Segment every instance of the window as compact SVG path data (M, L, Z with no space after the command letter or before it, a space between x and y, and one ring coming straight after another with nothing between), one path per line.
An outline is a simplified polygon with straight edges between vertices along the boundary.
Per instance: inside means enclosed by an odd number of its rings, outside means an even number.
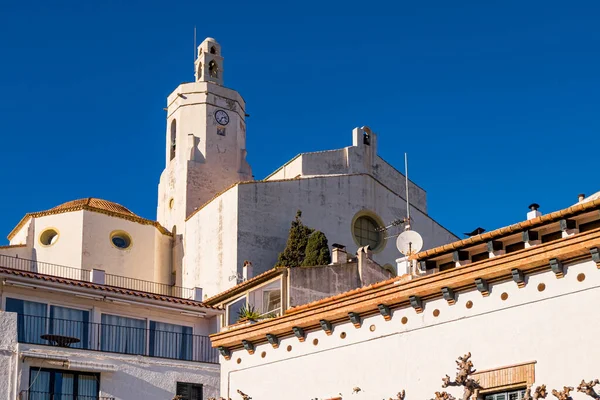
M181 396L181 400L202 400L202 385L200 384L177 382L176 395Z
M77 339L78 342L69 344L69 347L76 348L88 348L89 342L89 311L51 305L49 308L47 304L11 298L6 298L6 311L17 313L17 319L18 341L22 343L45 344L58 344L56 340L44 338L47 335L52 335ZM48 317L48 308L50 312Z
M88 400L97 399L99 395L100 378L100 374L86 372L58 370L32 367L30 370L28 399L33 400L59 399L80 400Z
M216 54L216 48L213 46L211 46L210 51L211 54Z
M176 152L176 129L177 131L176 123L176 119L171 120L170 133L170 161L171 159L172 161L175 156Z
M53 228L48 228L41 233L39 239L40 243L44 246L51 246L56 243L59 237L59 234L57 230Z
M504 392L502 392L490 394L485 395L485 400L522 400L524 396L525 392L524 388L523 390L519 390Z
M382 233L378 231L379 225L374 219L368 216L360 216L355 220L353 228L354 230L354 237L360 246L365 246L369 245L372 250L377 249L382 243Z
M192 334L193 332L192 327L183 326L153 321L150 321L150 349L149 356L161 357L184 360L192 360Z
M209 76L213 78L219 78L219 68L217 64L214 60L213 60L209 62L209 69L208 67Z
M111 234L111 243L116 247L123 250L128 249L132 244L132 240L130 236L126 232L122 231L113 231Z
M101 339L100 343L102 351L113 352L127 354L137 354L141 355L145 354L146 346L146 320L129 318L120 316L106 314L102 314L101 319Z
M227 325L231 325L236 323L239 318L239 313L242 308L246 306L246 296L245 296L237 300L227 306Z

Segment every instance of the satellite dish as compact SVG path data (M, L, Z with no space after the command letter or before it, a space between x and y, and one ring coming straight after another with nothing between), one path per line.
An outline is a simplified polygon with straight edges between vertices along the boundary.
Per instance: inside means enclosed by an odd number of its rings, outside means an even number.
M414 231L406 230L398 236L396 241L396 245L399 251L406 256L414 254L418 252L422 249L423 245L423 240L420 234Z

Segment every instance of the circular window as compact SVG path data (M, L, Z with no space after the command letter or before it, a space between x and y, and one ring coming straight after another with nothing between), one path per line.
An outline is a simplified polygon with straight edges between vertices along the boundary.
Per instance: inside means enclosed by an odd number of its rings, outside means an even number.
M375 251L380 248L383 243L383 235L381 231L379 231L380 224L371 216L363 215L355 219L353 226L353 236L358 245L363 246L369 245L371 250Z
M55 244L59 237L59 234L57 230L53 228L48 228L41 233L39 239L40 243L44 246L50 246L54 244Z
M126 232L122 231L114 231L111 235L111 243L116 247L120 249L126 249L132 246L132 242L131 238Z

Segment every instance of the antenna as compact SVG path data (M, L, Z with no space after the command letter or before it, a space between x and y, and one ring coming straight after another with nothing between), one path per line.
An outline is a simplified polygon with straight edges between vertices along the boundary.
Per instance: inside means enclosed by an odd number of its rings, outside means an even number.
M193 57L194 65L194 74L196 73L195 69L195 65L197 54L196 37L196 27L194 24L194 36L193 34L194 40L194 47L193 51L194 51Z
M406 231L410 229L410 211L409 194L409 190L408 169L408 162L407 153L405 153L405 180L406 192L407 212L407 218L406 216L407 223L405 227Z

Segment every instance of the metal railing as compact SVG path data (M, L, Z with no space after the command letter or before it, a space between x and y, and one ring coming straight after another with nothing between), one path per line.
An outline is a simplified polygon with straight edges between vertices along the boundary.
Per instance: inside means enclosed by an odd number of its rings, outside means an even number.
M191 328L181 327L180 332L115 325L53 318L19 314L17 318L18 342L23 343L46 345L123 354L137 355L209 363L218 363L218 353L216 349L212 348L209 336L191 334Z
M4 255L0 255L0 266L7 268L77 280L91 282L91 270L76 268L21 258ZM133 278L110 274L105 274L105 280L102 284L122 288L184 299L193 299L195 289L176 286Z
M0 255L0 266L23 271L36 273L55 276L65 278L86 281L90 281L90 270L71 267L32 260L4 255Z
M194 290L190 288L187 288L149 281L109 274L105 274L105 284L112 286L162 295L176 297L186 299L193 299Z
M90 396L71 394L58 394L46 392L24 390L19 393L18 400L114 400L114 397L106 397Z

